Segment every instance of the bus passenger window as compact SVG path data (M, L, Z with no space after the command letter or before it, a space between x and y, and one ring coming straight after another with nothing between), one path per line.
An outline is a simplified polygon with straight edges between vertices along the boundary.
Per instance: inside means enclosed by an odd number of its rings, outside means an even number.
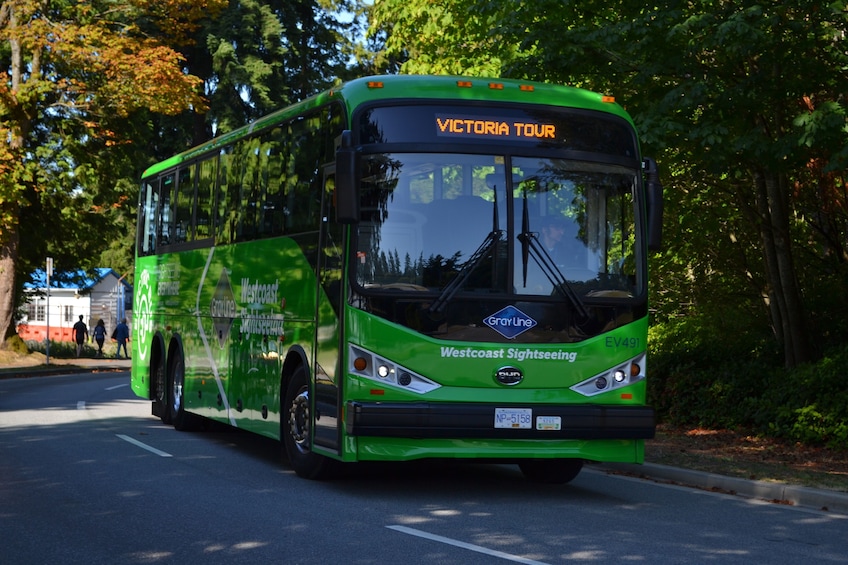
M237 241L248 241L254 239L257 235L258 210L261 205L261 190L260 141L257 137L248 140L241 146L242 156L241 166L242 171L240 205L241 222L237 237Z
M195 191L195 165L191 165L183 168L179 171L177 191L178 192L176 204L174 239L173 243L179 243L193 240L193 215Z
M200 163L197 190L195 228L195 235L196 239L205 239L212 236L212 225L214 205L214 193L218 158L215 156Z
M281 215L282 201L281 180L282 156L281 152L282 140L282 128L276 128L262 136L262 145L260 161L262 192L261 205L259 211L259 222L258 226L260 237L267 237L282 234L282 219Z
M144 255L152 253L155 249L156 243L156 229L157 209L159 198L155 184L149 182L145 182L143 188L142 201L139 208L140 217L139 226L139 248L140 254Z
M225 244L233 242L230 225L231 221L231 215L237 203L232 194L232 188L235 182L233 175L233 164L234 160L233 151L233 146L227 146L221 150L219 157L219 182L217 198L216 237L216 244Z
M159 191L160 197L158 211L159 216L157 221L158 229L158 246L169 245L173 242L171 238L172 232L173 212L172 208L174 185L174 174L169 174L161 179Z

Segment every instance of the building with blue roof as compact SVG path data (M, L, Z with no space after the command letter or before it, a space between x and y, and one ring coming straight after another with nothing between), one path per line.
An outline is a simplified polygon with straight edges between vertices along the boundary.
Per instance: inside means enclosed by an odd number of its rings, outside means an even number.
M97 268L92 275L81 271L57 273L50 277L50 290L48 298L46 273L43 269L34 272L29 283L24 284L27 300L25 314L18 322L17 329L19 336L25 340L43 341L49 334L52 341L73 341L71 330L81 314L90 331L100 318L105 321L108 336L123 317L131 324L132 304L132 287L123 276L109 268Z

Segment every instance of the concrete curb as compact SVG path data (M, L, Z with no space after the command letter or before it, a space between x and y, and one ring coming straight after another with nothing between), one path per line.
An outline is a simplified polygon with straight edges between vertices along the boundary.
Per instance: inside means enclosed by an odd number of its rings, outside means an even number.
M703 489L748 497L776 503L809 508L848 515L848 493L779 483L775 483L731 477L709 473L648 463L643 465L610 463L597 465L599 469L617 473L625 474L657 481L685 485Z
M66 359L59 359L48 364L16 367L0 367L0 379L24 378L44 376L52 376L85 372L108 372L129 371L131 367L131 361L127 359L99 358L77 358L72 360Z

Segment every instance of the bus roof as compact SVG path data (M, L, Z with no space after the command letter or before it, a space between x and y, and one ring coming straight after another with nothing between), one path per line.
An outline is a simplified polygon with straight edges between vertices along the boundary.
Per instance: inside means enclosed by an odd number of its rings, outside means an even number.
M612 97L580 88L521 80L472 77L410 75L383 75L356 79L333 88L260 118L253 122L151 166L143 173L142 178L151 176L208 152L225 146L255 131L285 121L304 112L333 100L343 101L349 113L364 103L388 99L474 100L507 103L522 103L579 108L599 111L619 116L632 124L632 119Z

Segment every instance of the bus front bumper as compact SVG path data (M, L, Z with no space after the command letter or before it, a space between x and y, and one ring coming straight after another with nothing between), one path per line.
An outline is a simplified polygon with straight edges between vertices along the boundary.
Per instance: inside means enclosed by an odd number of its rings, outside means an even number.
M406 438L440 438L533 439L649 439L655 436L655 414L653 408L644 406L588 405L509 405L497 404L369 403L350 401L345 406L345 427L348 435L357 436ZM511 428L503 417L505 412L522 415Z

